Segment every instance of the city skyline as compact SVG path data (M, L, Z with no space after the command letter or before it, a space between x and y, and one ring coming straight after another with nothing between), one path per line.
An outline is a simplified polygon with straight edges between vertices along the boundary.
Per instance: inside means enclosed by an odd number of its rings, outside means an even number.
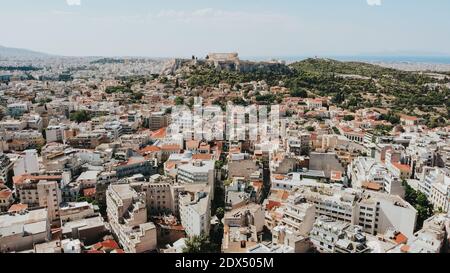
M10 1L2 5L0 23L11 26L4 30L3 38L0 44L4 46L29 49L57 55L72 56L111 56L186 57L192 54L202 56L209 52L238 52L243 56L264 56L365 55L369 54L406 55L450 55L448 48L450 41L449 28L450 20L445 17L445 11L450 4L439 1L383 1L377 0L313 1L283 1L282 5L273 1L257 1L251 0L239 3L198 1L161 3L161 1L133 1L132 5L118 1L88 0L58 0L34 2L25 0L17 2ZM19 23L16 18L22 18Z

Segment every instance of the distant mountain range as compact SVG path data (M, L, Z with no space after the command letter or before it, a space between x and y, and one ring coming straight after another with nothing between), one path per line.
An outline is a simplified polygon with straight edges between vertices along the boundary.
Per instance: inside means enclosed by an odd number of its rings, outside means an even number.
M25 49L15 48L5 47L0 45L0 57L5 57L10 58L14 57L15 58L42 58L49 57L53 56L53 55L35 51Z

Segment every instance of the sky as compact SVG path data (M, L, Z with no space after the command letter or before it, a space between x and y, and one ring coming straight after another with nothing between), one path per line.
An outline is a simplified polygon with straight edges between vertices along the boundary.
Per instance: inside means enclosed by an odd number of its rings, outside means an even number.
M0 9L0 45L11 47L25 48L48 53L69 56L132 56L171 57L204 56L209 52L238 52L242 56L302 56L383 54L450 55L450 1L438 0L213 0L27 0L1 0Z

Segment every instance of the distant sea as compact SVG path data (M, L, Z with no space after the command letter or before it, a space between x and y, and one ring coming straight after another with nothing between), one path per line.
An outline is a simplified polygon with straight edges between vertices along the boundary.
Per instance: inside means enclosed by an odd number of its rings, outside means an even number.
M366 56L362 55L356 56L334 56L286 56L264 57L249 57L243 56L242 59L246 59L256 61L279 60L283 60L290 63L303 60L308 58L312 58L316 57L321 58L327 58L342 61L357 61L373 63L415 63L438 64L443 64L450 65L450 56Z

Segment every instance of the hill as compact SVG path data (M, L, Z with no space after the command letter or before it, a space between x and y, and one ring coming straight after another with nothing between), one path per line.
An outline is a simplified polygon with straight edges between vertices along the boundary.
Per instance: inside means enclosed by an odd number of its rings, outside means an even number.
M5 47L0 45L0 57L7 58L42 58L51 57L51 55L49 54L34 51L26 49L15 48Z
M233 86L239 83L265 80L269 86L282 85L289 88L291 95L307 93L310 97L317 96L329 96L334 104L353 111L359 109L371 107L380 107L401 113L422 117L432 125L445 124L450 118L450 88L449 90L450 77L443 78L436 78L428 73L403 71L367 63L353 62L343 62L327 59L307 59L276 70L268 69L261 69L250 72L224 71L205 66L199 66L186 70L180 69L182 78L187 80L189 87L218 86L219 83L224 82Z

